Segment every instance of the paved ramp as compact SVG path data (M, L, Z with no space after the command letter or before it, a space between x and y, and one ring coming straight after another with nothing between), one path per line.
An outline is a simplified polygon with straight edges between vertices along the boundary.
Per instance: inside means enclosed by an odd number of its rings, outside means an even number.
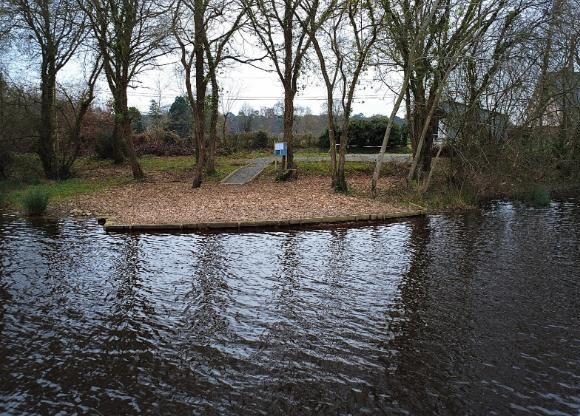
M276 159L272 156L273 157L265 157L253 159L249 164L245 166L240 168L233 172L221 181L222 184L233 185L242 185L247 183L254 179L257 176L268 166Z

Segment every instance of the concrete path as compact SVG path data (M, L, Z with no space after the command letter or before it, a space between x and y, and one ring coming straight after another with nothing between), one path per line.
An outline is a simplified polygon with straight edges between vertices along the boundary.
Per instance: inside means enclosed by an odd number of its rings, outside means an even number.
M268 157L264 157L253 159L249 164L245 166L240 168L233 172L221 181L222 184L233 185L241 185L249 182L257 176L269 165L274 162L275 158L273 155Z
M222 184L233 185L242 185L248 183L256 177L268 166L275 161L275 156L268 156L251 160L248 165L240 168L233 172L221 181ZM378 154L346 154L346 161L371 162L376 162ZM406 163L411 160L411 156L407 154L385 154L383 162ZM310 162L330 160L330 156L296 156L295 159L298 162L303 161Z

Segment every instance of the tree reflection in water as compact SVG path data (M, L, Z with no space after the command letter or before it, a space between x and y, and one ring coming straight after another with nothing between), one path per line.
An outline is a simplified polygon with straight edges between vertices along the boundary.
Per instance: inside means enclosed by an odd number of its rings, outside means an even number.
M13 414L91 413L153 414L359 414L430 414L535 412L540 408L555 412L576 414L580 368L580 251L577 204L561 203L540 211L507 204L497 204L480 213L451 214L389 224L347 229L243 234L107 235L94 223L65 220L46 225L11 219L0 224L0 412Z

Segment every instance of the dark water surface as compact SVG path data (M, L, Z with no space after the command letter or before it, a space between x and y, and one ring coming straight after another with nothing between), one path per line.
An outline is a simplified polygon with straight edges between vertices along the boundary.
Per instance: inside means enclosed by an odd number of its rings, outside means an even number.
M501 203L480 212L432 217L365 228L247 234L179 235L106 235L95 222L64 221L38 224L6 216L0 223L0 413L13 414L332 414L580 414L580 204L565 201L541 210Z

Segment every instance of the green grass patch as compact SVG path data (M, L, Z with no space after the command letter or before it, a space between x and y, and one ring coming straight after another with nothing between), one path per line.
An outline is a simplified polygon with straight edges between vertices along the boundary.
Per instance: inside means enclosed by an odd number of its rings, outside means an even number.
M329 176L331 163L330 161L297 161L296 163L299 176ZM351 161L347 161L345 164L345 172L348 180L348 176L360 174L365 175L372 175L375 167L375 162ZM389 176L397 174L401 168L399 165L391 163L383 163L381 170L381 176ZM276 173L274 164L270 164L262 173L262 176L269 177L274 177Z
M246 160L273 155L273 150L267 150L264 149L260 150L244 150L231 153L216 157L218 158L216 159L225 158L232 160L242 159Z
M409 187L402 184L399 186L381 191L377 199L389 202L393 202L399 204L408 206L415 209L424 209L428 211L457 210L470 209L476 207L478 203L477 195L467 190L462 190L449 186L432 187L426 192L420 192L415 186Z
M34 216L38 216L43 215L46 211L48 204L50 196L47 190L41 187L31 187L22 194L20 198L20 203L24 211L27 215Z
M329 174L331 165L330 161L304 161L302 162L297 162L299 171L305 174ZM345 171L346 175L355 173L364 174L372 174L374 167L374 163L362 162L345 162Z
M216 161L216 171L212 174L207 175L207 180L212 181L220 181L239 168L246 165L248 160L228 157L219 157Z
M162 157L154 156L144 156L140 161L145 174L156 172L166 172L183 173L192 170L195 165L195 156L189 156ZM205 178L210 181L219 181L240 167L246 165L248 160L259 156L249 156L251 153L238 153L227 156L221 156L216 159L216 171Z
M109 160L100 159L96 157L84 157L76 160L73 166L73 174L80 174L85 172L114 166L113 161Z
M331 161L301 161L297 163L299 174L314 175L328 175L330 171ZM345 164L345 171L346 175L358 174L371 175L373 174L375 166L375 162L347 161ZM381 170L381 175L391 175L396 167L391 163L383 163Z
M86 194L97 192L112 186L119 185L127 181L126 179L118 178L112 178L105 180L75 178L65 181L47 181L37 184L26 184L13 180L0 182L0 188L7 204L14 207L20 205L27 196L35 193L48 195L49 199L57 201L62 201L77 195Z
M413 153L411 145L410 144L406 146L405 146L390 148L387 149L387 153L394 154L411 154Z
M195 158L192 156L173 156L169 157L151 156L147 155L140 159L141 166L145 173L150 172L165 172L169 171L182 172L191 169L195 163Z
M297 149L294 154L295 157L329 157L330 155L329 150L325 150L317 148L307 148L305 149Z

